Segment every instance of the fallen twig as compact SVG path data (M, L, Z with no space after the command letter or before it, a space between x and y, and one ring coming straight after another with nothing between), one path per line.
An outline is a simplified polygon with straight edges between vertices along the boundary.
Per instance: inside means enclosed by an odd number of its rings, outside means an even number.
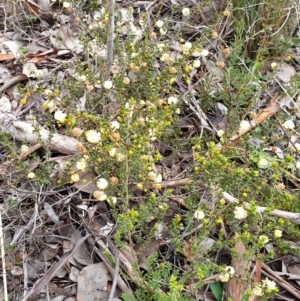
M112 287L110 293L108 300L109 301L113 301L114 295L115 292L118 279L119 271L119 256L118 251L115 245L114 249L115 263L115 269L113 281Z
M296 224L300 225L300 214L298 213L289 212L275 209L269 212L270 215L283 218L292 222ZM222 194L225 200L229 202L230 203L237 203L239 202L238 199L237 199L226 192L223 192ZM262 213L263 212L267 210L267 207L257 206L256 207L256 212ZM243 203L246 208L250 208L251 205L249 203L245 202L243 202Z
M6 271L6 267L4 243L3 231L2 218L2 206L0 209L0 240L1 248L2 266L2 274L3 280L4 296L4 300L6 301L10 300L8 299L7 284L7 280L6 275L7 277Z
M52 133L44 128L38 126L34 127L31 123L26 122L17 120L16 117L10 114L6 114L0 113L0 122L1 130L11 135L15 140L22 141L26 141L31 144L39 144L40 141L47 143L49 145L50 149L64 154L71 154L80 153L80 145L83 146L77 139L56 133ZM39 128L39 132L36 133L37 128Z

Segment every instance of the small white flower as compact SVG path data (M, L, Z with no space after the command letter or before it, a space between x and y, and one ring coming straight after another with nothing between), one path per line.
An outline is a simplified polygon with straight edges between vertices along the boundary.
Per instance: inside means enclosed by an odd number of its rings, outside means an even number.
M198 211L197 209L194 213L194 218L198 220L202 220L205 216L205 215L204 211L198 209Z
M29 147L28 146L23 144L21 147L21 154L26 153L28 151Z
M55 110L57 109L56 103L52 100L50 101L46 101L43 105L43 106L45 109L49 109L49 110L51 113Z
M86 134L86 138L88 142L93 143L97 143L99 142L101 138L101 134L98 132L94 130L90 130L85 133Z
M265 169L269 168L271 164L267 159L263 158L262 158L258 161L257 166L261 169Z
M120 128L120 125L118 121L113 121L110 123L110 127L114 130L116 130Z
M109 152L109 154L111 157L115 157L116 155L117 148L116 150L116 148L112 148Z
M204 49L200 52L200 56L204 57L208 56L209 52L208 50Z
M250 122L246 120L242 120L240 123L240 130L245 131L249 131L247 130L251 129L251 125Z
M240 219L244 219L246 218L248 214L246 210L242 207L238 206L236 206L234 210L234 217L237 219L242 220Z
M277 239L278 238L282 237L282 231L278 229L274 230L274 235Z
M84 158L83 158L79 160L76 164L77 169L81 170L81 171L85 170L86 166L86 162Z
M162 175L157 173L153 171L152 171L148 173L148 176L149 180L154 181L152 182L160 183L162 180Z
M194 60L193 65L194 68L196 68L200 67L201 63L200 60Z
M263 292L262 288L258 285L256 285L256 287L255 285L253 289L252 287L252 293L256 296L263 296L264 293Z
M71 175L71 180L74 182L78 182L80 178L78 174L76 173Z
M167 29L166 28L164 29L165 28L160 28L159 30L161 35L165 35L167 33Z
M285 129L294 129L295 127L295 122L294 124L293 120L289 120L285 121L282 125Z
M169 105L176 104L178 101L179 100L175 97L172 96L168 98L168 103Z
M65 120L67 116L67 114L62 112L61 110L57 110L54 114L54 116L55 120L60 121L58 122L64 123Z
M275 282L270 280L268 278L263 280L262 279L263 287L267 293L271 293L271 292L276 290L277 288L276 284Z
M112 81L107 80L107 82L106 80L103 84L104 88L108 90L112 88L113 84Z
M272 62L271 65L271 67L273 70L277 68L277 63L276 62Z
M82 76L79 76L78 80L79 78L79 80L84 82L84 81L88 80L87 79L85 75L80 75Z
M156 21L155 25L159 28L162 28L164 24L165 23L161 20L157 20L159 21Z
M184 44L184 48L187 49L191 49L192 47L192 43L191 42L187 42Z
M230 266L226 266L223 271L219 274L219 278L221 282L228 282L231 276L233 276L235 272L234 268Z
M219 278L221 282L228 282L230 279L230 277L229 273L223 272L219 274Z
M65 8L69 8L70 7L70 3L68 2L63 2L63 7Z
M268 237L264 235L260 235L258 241L260 245L264 245L268 243L269 242L269 238Z
M295 148L299 151L300 151L300 143L294 143Z
M29 172L27 176L29 180L30 179L34 179L35 177L35 173L33 172Z
M107 198L107 196L104 191L99 190L95 190L97 191L94 191L93 195L95 198L96 199L100 201L105 201Z
M44 92L45 95L50 96L53 94L53 91L49 89L45 89Z
M106 189L108 185L108 181L104 178L100 178L100 180L99 178L96 184L99 189L102 190Z
M231 266L226 266L224 270L229 273L230 276L233 276L235 272L235 269Z
M223 136L224 136L225 133L224 130L218 130L217 132L217 136L221 138Z
M163 53L160 59L163 63L164 62L168 63L172 61L172 59L168 53Z
M299 171L300 169L300 161L297 161L296 163L296 167Z
M108 202L114 204L118 203L117 202L117 198L115 196L112 196L108 197Z
M182 14L186 17L188 17L190 14L190 9L188 8L183 8L182 10Z
M116 158L117 162L121 162L125 159L125 155L121 153L116 153Z
M41 77L43 76L43 71L41 70L37 70L36 73L36 77L40 78Z

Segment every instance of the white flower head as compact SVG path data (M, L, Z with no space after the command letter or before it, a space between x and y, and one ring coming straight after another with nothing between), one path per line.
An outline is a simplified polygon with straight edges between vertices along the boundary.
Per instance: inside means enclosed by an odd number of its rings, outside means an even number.
M63 7L65 8L69 8L70 7L70 3L68 2L63 2Z
M204 211L203 211L199 209L195 211L194 214L194 218L198 220L202 220L205 216L205 215Z
M168 103L169 105L176 104L178 101L179 100L175 97L172 96L168 98Z
M199 68L201 64L200 60L194 60L193 63L193 67L195 68Z
M83 158L81 158L76 164L77 169L81 170L81 171L85 170L86 166L86 160Z
M71 175L71 180L74 182L78 182L80 178L78 174L76 173Z
M121 153L116 153L116 158L117 162L121 162L125 159L125 155Z
M165 28L160 28L159 30L161 35L165 35L167 33L167 29Z
M192 43L191 42L187 42L184 44L184 48L187 49L191 49L192 47Z
M120 128L120 125L118 121L112 121L110 124L111 129L116 130Z
M168 53L163 53L160 59L163 63L164 62L168 63L172 61L172 59Z
M29 180L30 179L34 179L35 177L35 173L33 172L29 172L27 176Z
M278 238L282 237L282 231L278 229L274 230L274 235L277 239Z
M62 112L61 110L57 110L54 114L55 121L56 120L60 122L60 123L64 123L67 116L67 114Z
M277 290L277 287L275 282L267 278L263 280L262 281L263 287L267 293L271 293L273 291Z
M276 62L272 62L271 65L271 67L273 70L277 68L277 63Z
M116 153L117 149L115 148L113 148L108 152L111 157L115 157L116 155Z
M209 52L208 50L204 49L200 52L200 56L204 57L208 56Z
M105 192L100 190L95 190L97 191L94 191L93 195L95 198L96 199L100 201L105 201L107 198L107 196Z
M266 160L268 159L262 158L257 162L257 166L261 169L265 169L269 168L271 164L270 161Z
M263 296L264 293L261 287L262 286L257 285L253 287L251 291L252 291L252 293L256 296Z
M282 125L285 129L294 129L295 127L295 122L294 124L293 120L289 120L285 121Z
M162 180L162 175L153 171L152 171L148 173L148 176L149 180L154 181L152 182L160 183Z
M29 147L27 145L23 144L21 147L21 154L26 153L28 151Z
M116 204L117 202L117 198L114 196L109 196L108 198L108 202L112 204Z
M190 9L188 8L183 8L182 10L182 14L186 17L188 17L190 14Z
M221 138L222 137L223 137L225 133L224 130L218 130L217 132L217 136Z
M247 130L251 129L251 125L249 121L245 120L242 120L240 123L240 130L245 131L249 131Z
M238 206L236 206L234 210L234 217L237 219L242 220L240 219L245 219L248 215L247 211L242 207Z
M113 84L112 81L107 80L107 82L106 80L103 84L104 88L108 90L112 88Z
M102 190L106 189L108 185L108 181L104 178L100 178L100 180L99 178L96 184L99 189Z
M99 142L101 138L101 134L98 132L94 130L90 130L85 133L87 141L91 143L97 143Z
M269 242L269 238L268 237L264 235L260 235L258 239L258 241L260 245L264 245L268 243Z
M78 77L79 81L83 81L83 82L87 80L87 77L84 75L82 75Z
M157 20L159 21L156 21L155 25L159 28L162 28L164 24L165 23L161 20Z

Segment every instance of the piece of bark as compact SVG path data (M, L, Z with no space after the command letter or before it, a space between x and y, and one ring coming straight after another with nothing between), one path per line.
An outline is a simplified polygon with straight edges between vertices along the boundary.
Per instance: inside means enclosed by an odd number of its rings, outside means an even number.
M49 146L51 150L56 151L60 153L67 154L71 154L80 153L80 145L82 145L77 139L56 133L52 133L46 129L42 127L36 126L35 127L30 123L22 121L17 120L15 116L8 114L0 113L0 121L1 131L5 132L11 135L15 140L20 141L26 141L31 144L36 144L42 142ZM38 127L40 130L37 132Z

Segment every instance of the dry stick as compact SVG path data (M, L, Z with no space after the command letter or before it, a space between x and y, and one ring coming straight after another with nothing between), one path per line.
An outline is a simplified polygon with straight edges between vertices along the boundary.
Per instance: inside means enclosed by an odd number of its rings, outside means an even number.
M2 266L3 283L4 291L4 300L7 301L8 301L7 283L6 274L5 254L4 245L4 241L2 223L2 208L0 208L0 240L1 248Z
M108 11L109 15L108 26L107 45L107 51L106 70L105 79L106 81L109 77L109 76L111 69L113 58L113 50L114 30L114 12L115 0L109 0L108 3Z
M94 251L101 259L110 273L112 277L113 278L115 274L114 271L114 270L110 265L107 259L102 253L104 250L110 254L110 250L108 248L103 242L102 240L96 240L93 235L88 238L88 241L90 245L94 245L94 242L96 242L99 247L101 250L101 251L97 248L94 249ZM126 284L119 274L118 273L117 279L117 283L120 290L124 293L126 293L132 296L134 296L133 292L132 291ZM85 230L86 228L87 233L92 234L91 230L85 225Z
M300 214L298 213L289 212L275 209L269 212L270 215L283 218L289 220L289 221L294 223L300 225ZM237 199L226 192L223 192L222 194L225 200L229 202L230 203L237 203L239 202L238 199ZM256 207L256 212L262 213L267 210L267 207L257 206ZM250 208L251 205L249 203L245 202L243 202L243 204L246 208Z
M299 300L300 300L300 292L299 294L298 290L294 289L292 285L291 285L270 268L266 265L267 264L262 263L262 268L263 266L262 273L263 274L277 283L283 288L285 289L295 297Z
M113 299L117 284L118 280L119 270L119 254L116 246L114 246L115 263L115 269L113 282L110 294L108 300L108 301L112 301Z
M21 81L28 80L28 77L24 74L20 74L12 78L5 83L4 84L0 89L0 93L4 92L7 89L11 86Z

